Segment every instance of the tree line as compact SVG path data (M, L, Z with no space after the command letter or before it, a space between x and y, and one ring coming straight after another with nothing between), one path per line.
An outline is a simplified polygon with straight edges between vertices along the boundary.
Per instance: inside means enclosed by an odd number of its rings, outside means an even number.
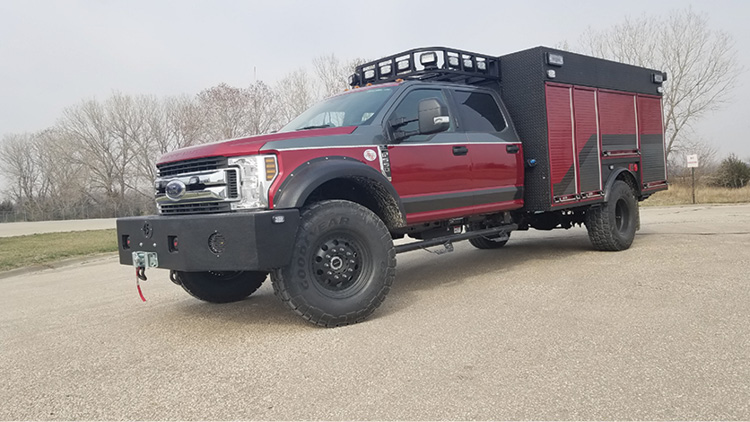
M175 149L208 142L266 133L275 131L318 100L340 92L347 88L347 78L361 59L345 62L330 54L313 59L313 72L301 68L289 73L273 86L257 81L243 88L222 83L192 95L161 97L149 95L132 95L116 92L103 100L89 99L66 108L53 126L34 133L5 134L0 145L0 170L9 182L3 190L7 199L0 203L0 221L112 217L155 212L153 182L156 176L155 161L164 153Z

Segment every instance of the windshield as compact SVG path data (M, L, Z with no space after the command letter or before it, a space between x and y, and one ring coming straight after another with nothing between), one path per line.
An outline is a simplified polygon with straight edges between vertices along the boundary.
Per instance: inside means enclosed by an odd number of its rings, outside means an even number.
M315 105L283 127L279 132L286 132L309 129L333 127L366 125L371 123L372 119L397 87L391 86L365 89L335 96L325 100Z

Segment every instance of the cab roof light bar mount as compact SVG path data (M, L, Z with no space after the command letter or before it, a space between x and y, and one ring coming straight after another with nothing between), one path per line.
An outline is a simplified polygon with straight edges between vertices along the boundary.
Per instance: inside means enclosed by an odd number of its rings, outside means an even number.
M499 58L445 47L424 47L405 51L357 66L354 74L350 76L349 84L353 87L391 82L410 79L444 81L458 83L473 84L488 81L500 81Z

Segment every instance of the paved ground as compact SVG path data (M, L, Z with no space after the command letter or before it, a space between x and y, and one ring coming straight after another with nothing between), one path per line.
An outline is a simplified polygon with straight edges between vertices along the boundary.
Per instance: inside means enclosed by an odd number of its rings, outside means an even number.
M0 223L0 237L5 237L27 235L41 233L61 232L106 229L115 228L115 219L87 219L85 220L68 220L50 221L28 222Z
M75 266L0 280L0 419L695 419L750 419L750 205L643 208L641 229L631 250L617 253L591 252L585 231L515 233L503 251L478 251L465 242L457 245L455 253L439 257L421 251L400 255L396 284L382 308L366 323L337 329L319 329L308 325L283 308L267 284L247 301L217 307L194 300L166 279L166 271L152 271L143 288L149 302L139 302L131 269L120 266L110 257Z

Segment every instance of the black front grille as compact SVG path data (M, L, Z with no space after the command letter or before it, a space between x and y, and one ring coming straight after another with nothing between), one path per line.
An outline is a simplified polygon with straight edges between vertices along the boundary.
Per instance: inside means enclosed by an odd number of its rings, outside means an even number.
M230 203L222 202L202 202L204 203L180 204L164 204L160 206L160 211L162 215L187 214L212 213L227 212L231 211L231 207Z
M189 160L167 163L157 165L158 172L160 177L210 170L226 167L228 161L226 157L211 157L209 158L204 158Z

